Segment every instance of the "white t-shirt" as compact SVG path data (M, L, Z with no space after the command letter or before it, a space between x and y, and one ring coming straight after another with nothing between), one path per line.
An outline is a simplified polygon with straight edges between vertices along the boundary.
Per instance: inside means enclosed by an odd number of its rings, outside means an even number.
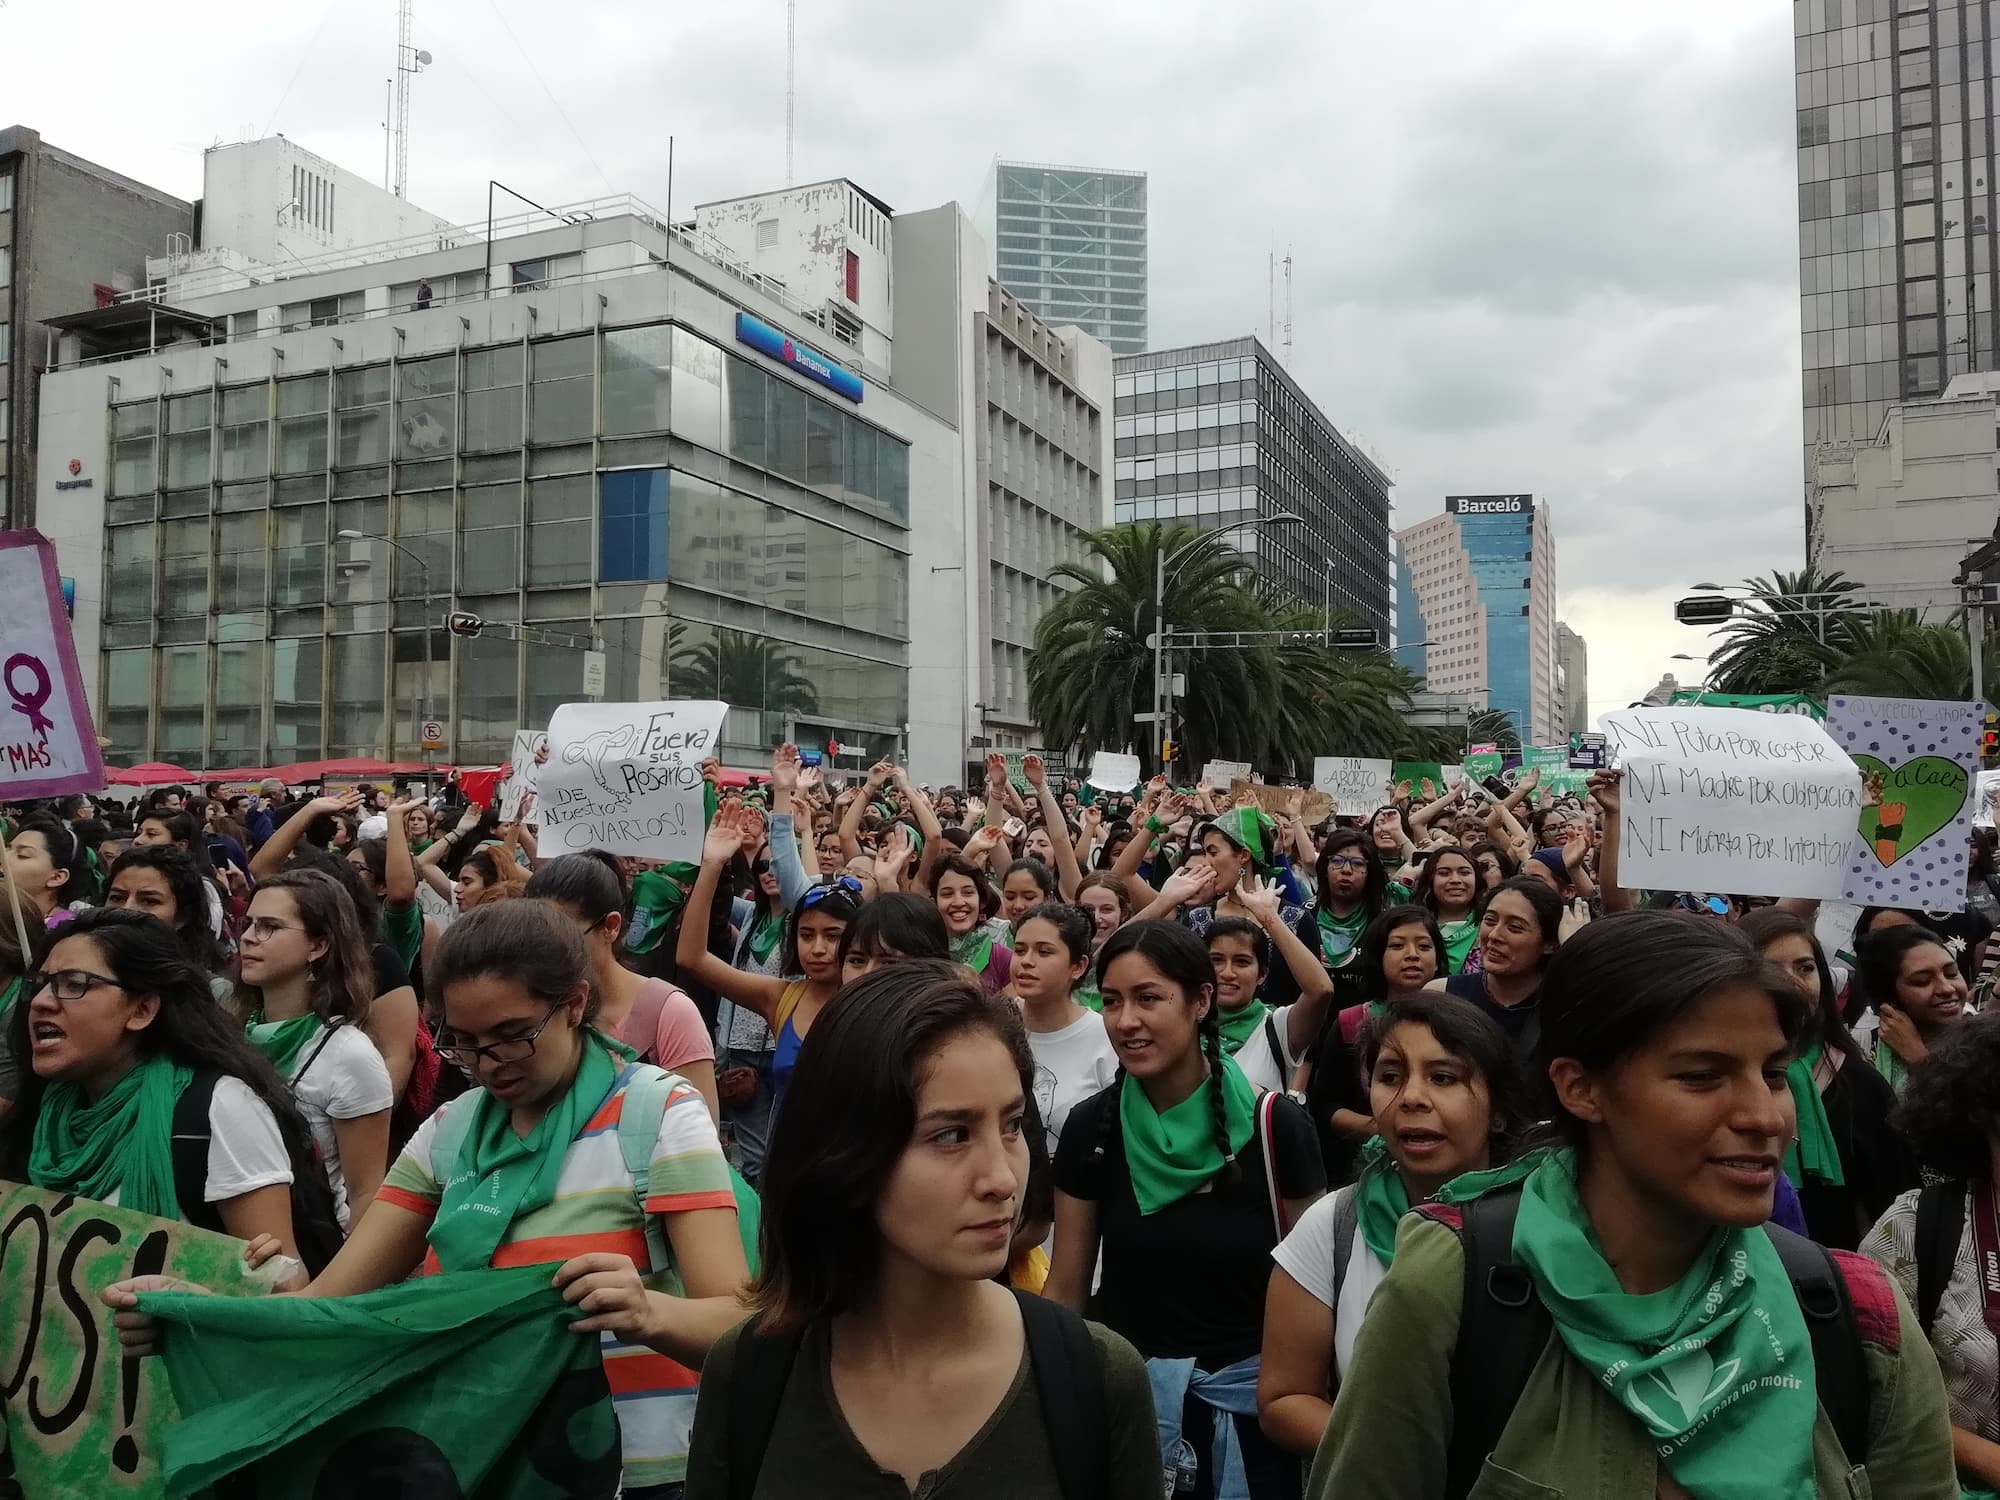
M1054 1155L1062 1128L1074 1106L1108 1086L1117 1074L1117 1059L1100 1014L1086 1010L1077 1020L1055 1032L1027 1032L1029 1044L1036 1063L1035 1096L1047 1133L1049 1150Z
M1288 1034L1289 1007L1279 1007L1270 1011L1253 1034L1234 1055L1235 1061L1254 1088L1282 1093L1290 1088L1290 1081L1302 1058L1293 1055ZM1270 1038L1274 1032L1282 1057L1274 1057Z
M1368 1247L1357 1226L1337 1306L1334 1302L1334 1223L1340 1207L1355 1191L1351 1184L1323 1197L1306 1210L1292 1230L1272 1252L1274 1260L1297 1284L1334 1311L1334 1351L1336 1372L1343 1376L1352 1358L1356 1337L1373 1293L1389 1270Z
M234 1077L222 1076L216 1082L209 1106L210 1139L204 1200L213 1203L235 1199L262 1187L293 1182L292 1167L274 1116L249 1086ZM114 1190L104 1201L115 1206L119 1203L119 1193Z
M294 1093L326 1170L342 1230L349 1224L348 1199L334 1122L363 1117L393 1108L393 1086L378 1048L359 1026L344 1023L325 1035L315 1037L299 1051L292 1076Z

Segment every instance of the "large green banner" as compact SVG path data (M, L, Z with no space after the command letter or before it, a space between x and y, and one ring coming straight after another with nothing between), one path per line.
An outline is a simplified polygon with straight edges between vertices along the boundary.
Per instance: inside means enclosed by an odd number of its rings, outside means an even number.
M243 1269L241 1241L164 1219L0 1180L0 1399L4 1399L8 1443L23 1491L30 1500L90 1500L99 1496L156 1496L162 1492L158 1461L161 1438L177 1417L164 1369L159 1360L123 1361L101 1292L120 1279L157 1273L180 1277L228 1297L263 1293L267 1279Z
M1824 721L1825 707L1807 695L1797 693L1757 695L1727 694L1696 688L1677 690L1670 699L1671 704L1751 708L1761 712L1802 714L1817 721Z

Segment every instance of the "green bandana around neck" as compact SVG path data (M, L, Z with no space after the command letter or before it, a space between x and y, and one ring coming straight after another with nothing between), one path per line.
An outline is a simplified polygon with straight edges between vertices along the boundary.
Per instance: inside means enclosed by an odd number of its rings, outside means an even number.
M749 946L752 956L760 964L766 961L777 946L783 931L783 918L775 914L758 916L753 922L749 936Z
M1338 968L1347 964L1352 957L1359 938L1366 927L1368 919L1365 907L1358 905L1345 917L1334 916L1321 904L1315 912L1323 957L1330 968Z
M0 1026L4 1026L21 994L23 983L21 978L17 977L0 990Z
M1398 1223L1411 1207L1406 1186L1382 1136L1372 1137L1363 1148L1361 1172L1355 1184L1357 1225L1368 1248L1385 1267L1392 1264ZM1538 1149L1501 1165L1461 1174L1445 1183L1429 1201L1444 1203L1462 1203L1500 1187L1523 1181L1538 1167L1547 1153Z
M632 917L623 944L629 952L649 953L665 935L682 906L698 872L693 865L676 863L639 872L631 883Z
M983 922L967 932L952 939L951 952L954 961L968 966L976 973L984 974L988 968L994 944L994 935L990 924Z
M1261 998L1253 998L1250 1002L1233 1011L1225 1010L1220 1011L1220 1031L1226 1054L1233 1057L1257 1032L1270 1009ZM1281 1065L1283 1059L1276 1059Z
M172 1114L193 1073L161 1056L138 1062L93 1105L78 1085L60 1080L49 1084L34 1125L28 1173L32 1185L102 1201L116 1191L122 1207L168 1219L181 1218L172 1167Z
M246 1036L250 1043L270 1061L281 1077L289 1080L292 1076L293 1066L301 1052L322 1030L322 1019L313 1011L281 1021L266 1022L261 1008L252 1014L246 1028Z
M1872 1062L1878 1074L1888 1082L1898 1095L1902 1092L1907 1076L1907 1067L1877 1031Z
M568 1090L524 1137L513 1130L508 1107L483 1089L476 1091L472 1119L456 1158L446 1169L437 1214L427 1235L442 1271L471 1270L487 1266L516 1218L551 1203L567 1149L614 1087L618 1073L613 1054L596 1032L585 1032L579 1069Z
M1668 1473L1684 1489L1707 1500L1809 1500L1815 1495L1813 1437L1818 1401L1807 1326L1779 1254L1763 1228L1716 1228L1688 1271L1674 1285L1650 1294L1627 1293L1603 1255L1578 1192L1574 1152L1552 1152L1524 1184L1512 1243L1568 1351L1641 1424Z
M1269 852L1274 821L1257 807L1247 804L1233 807L1211 819L1208 825L1220 832L1249 854L1254 868L1261 873L1271 870Z
M1218 1084L1213 1076L1206 1077L1192 1095L1163 1113L1155 1111L1137 1080L1126 1074L1120 1087L1119 1110L1127 1164L1140 1214L1148 1216L1190 1195L1221 1171L1226 1161L1215 1140L1211 1096ZM1234 1060L1224 1057L1220 1071L1225 1124L1231 1159L1240 1152L1253 1135L1256 1092Z
M1814 1072L1824 1052L1824 1043L1816 1042L1787 1068L1787 1080L1795 1105L1797 1136L1785 1153L1784 1170L1795 1186L1804 1186L1807 1180L1832 1186L1844 1186L1844 1171Z
M1439 924L1440 934L1444 940L1446 961L1449 966L1443 971L1448 975L1459 973L1478 938L1479 924L1477 920L1469 919L1462 922Z

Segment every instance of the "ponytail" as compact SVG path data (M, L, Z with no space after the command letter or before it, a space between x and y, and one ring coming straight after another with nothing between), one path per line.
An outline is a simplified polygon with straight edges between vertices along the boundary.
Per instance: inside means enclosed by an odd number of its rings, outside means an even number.
M1224 1163L1216 1181L1219 1188L1232 1189L1241 1182L1242 1171L1230 1142L1224 1096L1223 1076L1225 1051L1219 1029L1219 1004L1213 1002L1198 1028L1198 1043L1207 1061L1210 1086L1209 1100L1215 1146Z

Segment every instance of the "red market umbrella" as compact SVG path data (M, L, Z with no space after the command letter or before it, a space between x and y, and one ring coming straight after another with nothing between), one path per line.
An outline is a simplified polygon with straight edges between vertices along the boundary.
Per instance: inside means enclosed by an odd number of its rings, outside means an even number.
M127 768L107 768L108 784L126 786L157 786L193 783L199 780L197 774L171 764L158 762L146 762Z

